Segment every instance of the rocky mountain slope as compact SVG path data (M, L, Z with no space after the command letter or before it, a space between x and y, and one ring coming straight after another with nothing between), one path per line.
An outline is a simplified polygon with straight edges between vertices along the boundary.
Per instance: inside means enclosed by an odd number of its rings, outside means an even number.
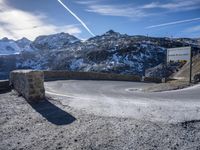
M130 36L125 34L121 34L112 30L111 30L102 35L93 37L85 41L82 41L75 37L66 33L60 33L52 35L44 36L39 36L36 40L32 42L24 38L18 41L9 40L5 38L0 41L0 42L5 44L0 44L1 50L0 54L18 54L13 56L15 59L9 69L4 68L8 65L6 60L8 56L1 56L1 61L0 72L4 72L6 74L13 69L34 69L57 70L82 71L110 72L114 73L127 74L138 74L140 75L144 73L144 69L146 69L154 67L165 62L166 48L186 46L191 45L196 52L200 49L199 41L195 39L182 38L180 39L158 38L142 36Z
M189 78L190 65L191 64L187 63L181 68L181 70L171 75L171 78L180 79L184 79L188 80ZM194 58L193 56L192 69L192 76L193 76L198 73L200 73L200 54L196 55Z
M0 56L5 55L19 54L23 51L30 51L33 49L30 47L31 41L25 38L23 38L19 40L15 41L11 39L5 38L4 38L0 40Z

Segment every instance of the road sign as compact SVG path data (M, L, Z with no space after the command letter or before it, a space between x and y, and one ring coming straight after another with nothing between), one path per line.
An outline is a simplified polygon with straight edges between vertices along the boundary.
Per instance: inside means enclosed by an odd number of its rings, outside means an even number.
M191 47L181 47L179 48L171 48L167 49L167 62L173 61L177 62L175 61L185 61L189 62L191 57Z
M184 61L190 62L190 66L189 77L189 81L191 84L192 70L192 60L191 47L182 47L178 48L171 48L167 49L167 63L173 61L171 62Z

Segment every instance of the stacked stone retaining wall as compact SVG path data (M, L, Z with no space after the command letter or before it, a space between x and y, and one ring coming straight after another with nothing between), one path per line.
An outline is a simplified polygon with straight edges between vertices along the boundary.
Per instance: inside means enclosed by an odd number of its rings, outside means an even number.
M44 73L45 81L58 80L66 80L70 79L79 80L109 80L126 81L138 81L138 83L141 79L141 77L136 75L125 75L115 74L105 73L87 72L77 72L59 71L44 71Z
M142 81L142 77L141 76L133 75L124 75L118 74L106 73L88 72L77 72L59 71L44 71L44 75L45 81L60 80L71 80L69 79L77 80L108 80L125 81L134 81L138 82ZM144 77L143 81L146 82L150 82L161 83L162 81L162 79L160 78Z
M17 71L12 71L10 74L10 86L11 84L13 88L27 100L30 101L37 101L41 100L45 98L44 81L44 75L43 71L24 70L15 70Z

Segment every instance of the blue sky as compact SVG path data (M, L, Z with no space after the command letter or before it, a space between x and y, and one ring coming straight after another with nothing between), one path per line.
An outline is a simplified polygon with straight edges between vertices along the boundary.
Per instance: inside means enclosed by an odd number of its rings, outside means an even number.
M19 39L23 37L26 37L32 40L39 35L45 35L62 32L67 32L82 39L86 39L92 36L88 31L88 30L96 35L100 35L111 29L121 33L125 33L129 35L147 35L151 36L184 37L200 37L200 0L155 0L157 1L149 0L62 0L61 2L69 9L73 12L75 16L81 19L82 23L78 20L56 0L0 0L0 38L7 36L8 38ZM85 24L85 27L82 25Z

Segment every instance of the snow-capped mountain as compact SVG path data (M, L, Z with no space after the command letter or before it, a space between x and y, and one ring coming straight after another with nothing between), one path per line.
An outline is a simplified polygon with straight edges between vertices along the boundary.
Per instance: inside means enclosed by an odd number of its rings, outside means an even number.
M35 49L31 47L31 43L33 43L31 41L24 37L24 38L21 39L16 41L17 45L20 47L21 51L32 51Z
M16 47L13 46L20 55L16 55L15 68L24 69L24 68L29 69L61 70L78 71L85 71L108 72L124 74L143 74L146 69L154 67L165 62L166 52L166 48L186 46L190 45L196 50L200 50L200 46L196 39L180 39L158 38L142 36L130 36L125 34L121 34L112 30L111 30L102 35L93 37L85 41L84 42L73 36L66 33L60 33L47 36L39 36L36 40L32 42L24 38L18 41L11 41ZM0 72L2 70L0 65Z
M19 54L23 51L30 51L32 50L30 46L31 42L31 41L25 38L23 38L19 40L15 41L11 39L5 38L1 39L0 40L0 55L12 55Z
M11 40L7 38L4 38L0 40L0 55L6 55L15 54L19 54L21 50L20 48L14 40Z
M61 49L66 47L71 44L73 44L77 42L79 42L81 41L77 38L73 36L68 34L69 33L60 33L58 34L57 34L42 36L37 37L33 43L34 46L39 49L48 49L46 50L55 49Z

